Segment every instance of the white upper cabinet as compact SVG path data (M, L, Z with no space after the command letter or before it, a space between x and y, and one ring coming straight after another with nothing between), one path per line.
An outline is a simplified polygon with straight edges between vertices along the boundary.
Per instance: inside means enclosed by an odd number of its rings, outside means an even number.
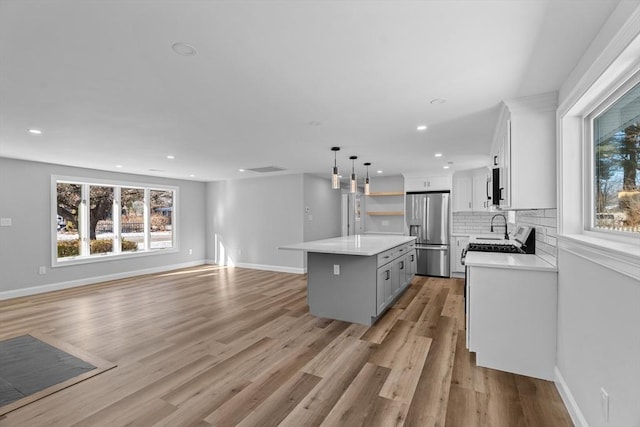
M539 209L556 207L556 124L557 92L553 92L505 101L494 136L492 158L496 160L500 169L499 196L500 194L499 207L506 209Z
M464 171L460 172L456 172L453 177L453 186L452 190L453 210L455 212L464 212L473 210L472 191L472 177L470 171Z
M490 171L488 167L454 173L452 194L453 202L453 212L459 212L477 211L476 212L488 211L491 205L490 194Z
M488 211L491 206L491 174L489 168L481 168L472 171L472 211Z
M404 186L405 184L405 192L420 191L432 191L451 190L452 181L450 176L405 176Z

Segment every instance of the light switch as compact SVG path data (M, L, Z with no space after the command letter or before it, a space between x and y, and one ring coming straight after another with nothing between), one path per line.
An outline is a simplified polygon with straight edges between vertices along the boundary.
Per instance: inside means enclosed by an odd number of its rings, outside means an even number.
M0 226L4 227L8 227L12 226L12 218L0 218Z
M333 265L333 274L336 275L340 275L340 265L336 264L337 265Z

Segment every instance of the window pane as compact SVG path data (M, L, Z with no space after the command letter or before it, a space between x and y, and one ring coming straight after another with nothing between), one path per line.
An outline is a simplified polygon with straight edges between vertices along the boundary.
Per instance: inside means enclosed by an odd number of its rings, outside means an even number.
M606 110L594 119L594 157L595 161L594 228L604 230L614 230L627 232L640 233L640 84L633 88Z
M113 223L112 219L113 201L113 188L101 186L90 186L89 215L90 254L104 254L113 252Z
M57 239L57 258L65 258L80 255L80 247L79 220L80 204L82 199L81 194L82 185L78 184L74 184L57 182L57 213L56 217Z
M169 248L173 247L173 191L161 190L150 190L150 203L151 215L149 224L151 237L150 245L150 249Z
M130 252L144 249L144 189L122 188L121 193L121 252Z

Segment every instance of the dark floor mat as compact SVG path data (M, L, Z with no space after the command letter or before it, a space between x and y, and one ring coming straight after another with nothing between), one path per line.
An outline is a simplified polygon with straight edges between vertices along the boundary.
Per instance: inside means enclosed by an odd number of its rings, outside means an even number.
M0 419L9 413L87 380L116 367L115 364L61 340L41 333L37 331L28 331L28 335L12 336L0 342Z
M23 335L0 342L0 406L6 405L97 368L97 367L38 339L30 335Z

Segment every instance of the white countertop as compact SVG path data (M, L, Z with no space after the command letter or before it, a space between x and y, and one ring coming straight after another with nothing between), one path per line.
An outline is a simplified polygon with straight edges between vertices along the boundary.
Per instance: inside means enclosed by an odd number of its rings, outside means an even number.
M474 267L504 268L509 269L537 270L542 271L557 271L557 267L552 265L536 255L526 254L516 254L492 252L482 252L470 251L466 253L465 266Z
M370 256L378 254L399 245L405 244L415 240L415 236L368 234L363 235L354 235L313 241L281 246L277 249L286 250L291 250L320 253L326 253L350 255Z

